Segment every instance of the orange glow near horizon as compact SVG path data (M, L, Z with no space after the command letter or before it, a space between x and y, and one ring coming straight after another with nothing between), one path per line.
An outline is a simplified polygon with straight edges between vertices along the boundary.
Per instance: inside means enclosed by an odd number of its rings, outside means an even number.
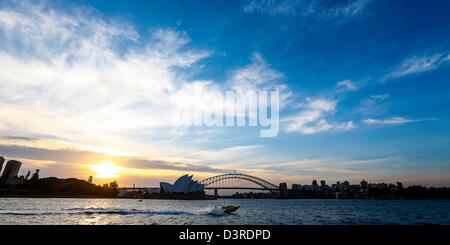
M106 178L106 179L110 178L114 178L119 177L120 172L123 170L123 169L117 166L110 162L103 162L97 165L92 165L91 168L93 171L97 173L98 174L94 177L101 178Z

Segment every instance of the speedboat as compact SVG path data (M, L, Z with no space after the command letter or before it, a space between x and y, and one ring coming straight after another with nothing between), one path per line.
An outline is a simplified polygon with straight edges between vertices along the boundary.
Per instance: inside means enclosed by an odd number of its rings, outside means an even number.
M229 214L237 210L240 206L237 206L230 205L222 207L223 208L225 213Z

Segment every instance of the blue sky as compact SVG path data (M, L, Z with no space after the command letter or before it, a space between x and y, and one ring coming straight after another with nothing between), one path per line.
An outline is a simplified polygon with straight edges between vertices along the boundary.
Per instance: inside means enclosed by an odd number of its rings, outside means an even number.
M307 1L289 1L62 1L20 2L0 1L0 85L0 136L0 155L22 159L26 168L42 168L41 174L84 177L90 174L88 166L106 158L125 169L119 183L128 184L154 185L161 180L169 180L189 171L200 178L235 169L276 182L309 183L314 179L357 181L361 180L393 182L399 180L409 184L450 185L449 109L450 101L450 21L448 1ZM169 126L170 108L182 104L195 86L205 90L223 91L243 84L259 90L281 90L280 133L274 138L259 138L259 128L188 127L176 128Z

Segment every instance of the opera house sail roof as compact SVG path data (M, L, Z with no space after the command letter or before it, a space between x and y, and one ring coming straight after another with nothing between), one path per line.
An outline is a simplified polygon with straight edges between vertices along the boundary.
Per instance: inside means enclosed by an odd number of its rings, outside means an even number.
M163 182L160 183L161 190L167 193L190 193L199 192L203 191L204 185L205 184L201 184L196 181L192 180L193 175L189 176L190 175L186 174L177 179L174 183L174 184Z

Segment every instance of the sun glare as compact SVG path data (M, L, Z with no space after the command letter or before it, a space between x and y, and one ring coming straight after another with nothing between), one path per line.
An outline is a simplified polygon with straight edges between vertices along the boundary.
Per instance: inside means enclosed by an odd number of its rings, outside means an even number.
M94 177L103 178L111 178L118 177L118 175L122 169L123 168L118 167L115 165L109 162L102 162L104 163L99 163L101 164L91 166L91 169L98 174Z

